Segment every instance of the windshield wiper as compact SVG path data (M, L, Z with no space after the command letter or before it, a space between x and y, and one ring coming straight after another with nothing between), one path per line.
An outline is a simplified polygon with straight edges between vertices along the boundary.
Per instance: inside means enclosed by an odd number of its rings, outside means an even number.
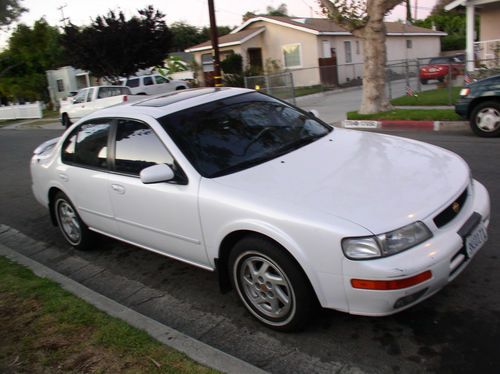
M222 176L228 174L243 170L262 163L275 158L279 155L274 154L268 154L263 156L248 160L242 162L220 170L210 175L209 178L213 178Z
M248 160L242 162L220 170L207 177L212 178L218 177L239 171L243 170L262 163L273 159L283 155L301 147L310 143L314 142L315 140L324 136L329 133L323 134L317 134L302 138L292 143L288 144L283 147L279 148L277 151L270 154L263 155L263 156Z

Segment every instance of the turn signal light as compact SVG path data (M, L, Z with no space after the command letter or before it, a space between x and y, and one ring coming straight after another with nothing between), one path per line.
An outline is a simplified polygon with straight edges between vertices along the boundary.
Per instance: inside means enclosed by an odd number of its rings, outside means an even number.
M353 288L361 289L374 290L395 290L402 289L414 286L423 282L431 278L432 276L432 271L427 271L412 277L399 279L395 280L375 280L353 279L351 280L351 284Z

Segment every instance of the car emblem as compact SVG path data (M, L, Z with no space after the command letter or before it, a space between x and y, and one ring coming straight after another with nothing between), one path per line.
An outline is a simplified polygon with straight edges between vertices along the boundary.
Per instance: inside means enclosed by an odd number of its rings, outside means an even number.
M454 202L452 205L452 210L456 213L458 213L459 212L461 207L459 203L458 202Z

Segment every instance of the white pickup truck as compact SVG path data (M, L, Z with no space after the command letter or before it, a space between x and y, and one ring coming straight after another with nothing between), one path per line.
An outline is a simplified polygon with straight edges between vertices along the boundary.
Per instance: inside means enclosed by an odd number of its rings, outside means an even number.
M73 97L63 101L61 101L60 113L62 125L67 128L74 122L87 115L100 109L101 109L126 102L130 100L131 91L128 87L118 86L95 86L82 89Z

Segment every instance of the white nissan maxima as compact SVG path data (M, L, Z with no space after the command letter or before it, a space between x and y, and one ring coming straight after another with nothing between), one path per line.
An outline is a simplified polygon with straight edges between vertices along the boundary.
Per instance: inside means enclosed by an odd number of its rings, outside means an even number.
M218 271L222 289L234 288L243 304L253 316L269 327L281 330L293 330L304 326L316 305L358 315L381 316L401 311L431 296L455 278L469 263L486 241L490 214L489 195L484 186L472 178L467 164L454 153L431 145L390 136L331 128L314 116L279 100L251 90L230 88L207 88L178 92L96 112L70 127L62 137L45 143L36 149L31 164L33 191L38 201L48 208L53 222L72 246L82 250L91 246L96 232L213 271Z

